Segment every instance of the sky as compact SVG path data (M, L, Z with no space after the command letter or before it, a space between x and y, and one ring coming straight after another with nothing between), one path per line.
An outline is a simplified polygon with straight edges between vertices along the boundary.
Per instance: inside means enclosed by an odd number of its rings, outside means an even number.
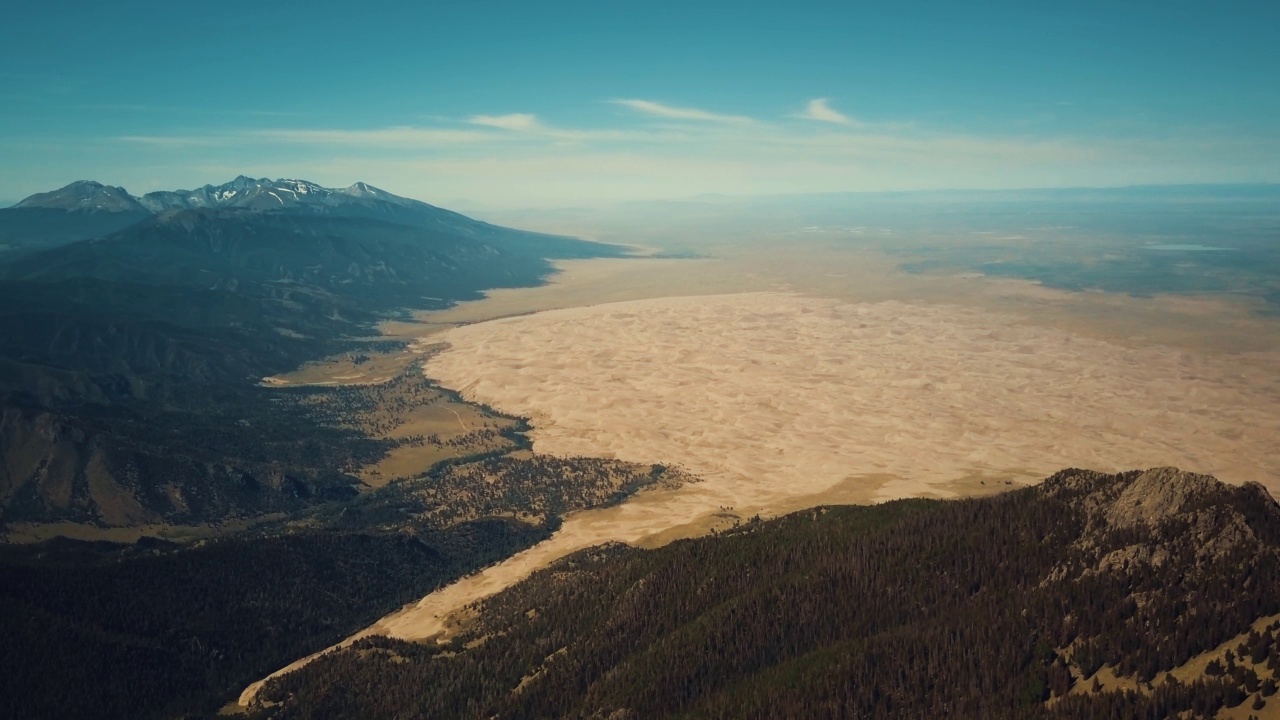
M85 178L122 186L135 193L226 182L237 175L302 178L338 187L360 180L436 204L479 208L584 207L629 200L675 199L707 194L766 194L959 188L1090 187L1141 184L1280 182L1280 4L1273 0L1005 2L895 0L891 2L630 2L334 2L51 2L9 6L0 30L0 198L16 199Z

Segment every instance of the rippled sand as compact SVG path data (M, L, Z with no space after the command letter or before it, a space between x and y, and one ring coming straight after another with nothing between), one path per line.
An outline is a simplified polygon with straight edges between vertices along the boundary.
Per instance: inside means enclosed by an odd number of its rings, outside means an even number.
M896 301L853 302L782 293L745 293L630 301L536 313L458 327L443 336L451 349L430 359L425 373L468 398L532 419L535 451L552 454L609 456L642 463L677 463L705 480L676 490L645 493L619 507L577 513L549 540L407 607L363 632L420 640L447 631L450 617L472 600L492 594L569 552L611 539L647 545L707 530L725 507L739 515L778 514L822 503L879 501L918 495L946 496L1043 477L1067 466L1113 471L1170 464L1233 482L1260 480L1276 494L1280 482L1280 357L1209 355L1157 346L1123 346L977 309Z
M923 495L946 497L1012 480L1033 482L1067 466L1113 471L1171 464L1236 482L1258 480L1275 492L1280 488L1280 388L1276 357L1205 355L1155 346L1125 347L1063 331L1016 322L1012 317L953 306L896 302L856 303L781 293L651 299L558 310L459 327L444 336L451 348L430 361L425 372L467 397L532 419L534 448L542 453L604 455L637 462L677 462L706 481L669 492L647 493L619 507L573 515L554 538L379 622L378 631L406 638L427 638L445 629L444 619L468 600L489 595L568 552L610 539L649 544L706 529L721 509L770 516L821 503L877 501Z
M1280 381L1263 367L1156 347L1128 348L958 307L890 302L857 304L788 294L752 293L636 301L562 310L460 327L444 336L452 349L432 359L425 372L466 396L533 419L535 448L543 453L608 455L639 462L678 462L709 481L689 494L722 495L721 504L766 505L775 498L820 491L851 475L890 474L903 478L877 489L876 500L929 491L930 486L977 471L1035 479L1068 465L1108 470L1172 464L1234 481L1259 480L1272 486L1280 466Z

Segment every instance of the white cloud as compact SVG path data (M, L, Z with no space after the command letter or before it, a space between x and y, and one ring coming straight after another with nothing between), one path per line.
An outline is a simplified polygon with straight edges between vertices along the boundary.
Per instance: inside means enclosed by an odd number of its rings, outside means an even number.
M85 150L103 154L102 168L155 163L146 176L112 178L142 186L186 186L252 167L261 175L290 175L343 186L360 177L396 192L426 199L466 197L491 206L570 205L626 199L657 199L711 193L778 193L955 188L1049 187L1203 181L1280 180L1280 141L1198 132L1137 142L1119 138L964 133L917 125L860 123L832 109L825 99L815 99L799 117L818 121L770 123L640 100L612 101L646 116L644 122L558 127L530 114L436 118L421 125L355 129L315 128L227 129L196 135L114 137ZM193 169L234 167L197 176ZM43 150L8 150L35 155Z
M508 130L527 130L536 129L541 126L539 120L535 115L526 113L514 113L503 115L474 115L467 120L471 124Z
M380 147L428 147L483 144L510 138L509 134L483 130L411 127L407 125L370 129L329 129L297 128L248 130L239 132L226 132L197 136L160 135L148 136L141 135L115 136L112 140L140 145L177 147L182 145L233 146L254 143Z
M217 140L211 137L193 136L168 136L164 135L152 136L144 136L133 135L129 136L119 136L113 139L122 142L161 147L174 147L208 145L217 145Z
M516 145L520 144L647 143L673 143L692 139L688 132L667 128L624 130L601 128L565 128L546 126L533 115L517 114L500 116L474 115L466 121L479 127L465 128L404 126L364 129L308 128L279 128L210 133L206 135L124 135L111 138L113 142L160 147L201 146L231 146L268 143L274 145L320 145L375 148L422 149L457 147L483 148L489 144Z
M737 124L744 124L754 122L750 117L720 114L693 108L676 107L652 101L637 99L620 99L611 102L647 115L671 119Z
M410 126L392 126L394 127L357 130L327 129L287 129L251 131L240 136L288 143L383 146L388 147L421 147L484 143L503 140L507 134L480 130L414 127Z
M828 103L829 98L816 98L808 102L805 112L801 113L799 117L817 121L847 125L855 125L853 119L831 108Z

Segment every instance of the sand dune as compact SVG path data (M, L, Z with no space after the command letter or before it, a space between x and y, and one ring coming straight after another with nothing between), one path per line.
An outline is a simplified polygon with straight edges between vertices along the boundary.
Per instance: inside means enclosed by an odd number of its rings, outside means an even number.
M888 473L905 479L879 489L878 500L911 493L974 471L1036 478L1068 465L1110 469L1175 464L1233 481L1275 481L1280 460L1280 378L1261 364L1166 349L1122 347L1056 330L1019 324L1003 316L955 307L891 302L857 304L788 294L745 294L636 301L554 311L460 327L444 336L452 348L431 360L426 373L469 397L533 419L535 449L552 454L603 454L640 462L676 461L714 481L699 489L718 488L739 504L766 504L778 497L817 492L853 474Z
M1032 482L1069 465L1110 471L1172 464L1235 482L1256 480L1280 490L1280 379L1273 370L1280 358L1211 356L1159 347L1125 347L973 309L897 302L858 303L777 293L651 299L558 310L455 328L443 338L452 346L427 364L426 373L474 400L532 418L534 448L542 453L601 455L638 462L677 462L706 480L674 491L644 494L620 507L575 514L552 539L381 622L381 631L411 640L441 633L448 614L470 600L490 594L569 552L607 540L648 543L705 530L723 506L740 514L774 515L825 502L866 502L921 495L946 496L979 490L975 478Z
M641 463L679 463L705 481L675 490L644 493L621 506L571 515L552 539L408 606L361 633L422 640L447 631L450 618L471 601L492 594L570 552L611 539L647 545L707 530L727 506L740 516L778 514L822 503L877 501L919 495L946 496L1000 486L1004 480L1034 481L1069 465L1110 471L1170 464L1237 482L1256 480L1280 490L1280 382L1278 357L1206 355L1155 346L1127 347L966 307L896 302L856 303L780 292L629 301L539 313L458 327L443 336L451 348L428 361L426 373L469 398L532 419L535 451L552 454L608 456Z

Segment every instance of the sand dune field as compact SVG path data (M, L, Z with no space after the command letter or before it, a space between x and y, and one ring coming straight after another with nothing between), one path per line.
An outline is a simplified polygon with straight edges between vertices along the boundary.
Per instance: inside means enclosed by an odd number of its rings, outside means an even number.
M443 337L452 347L427 363L426 373L469 398L533 418L535 450L553 454L601 454L638 462L678 462L709 480L695 490L722 505L767 505L775 498L818 492L852 475L888 474L903 478L877 489L876 500L921 493L943 482L975 472L1034 479L1066 466L1086 466L1104 470L1171 464L1217 475L1225 480L1270 482L1280 474L1280 380L1259 355L1252 362L1155 347L1123 347L1057 330L1017 323L1001 315L936 304L856 303L779 293L746 293L720 296L663 298L567 309L458 327Z
M1257 480L1280 492L1280 383L1272 355L1220 356L1153 346L1129 347L1016 321L1011 317L954 306L897 302L858 303L786 293L741 294L649 299L558 310L462 326L444 335L451 348L426 364L427 374L468 397L532 419L536 452L609 456L632 461L678 463L705 480L673 491L647 492L619 507L573 514L554 538L381 621L371 630L409 639L429 637L445 629L447 615L467 601L490 594L569 552L611 539L646 545L705 531L726 516L775 515L822 503L879 501L910 496L948 497L1032 482L1069 465L1110 471L1173 464L1235 482Z
M419 640L447 634L468 603L493 594L569 552L610 540L653 546L759 513L767 517L825 503L873 502L912 496L948 497L988 492L1038 480L1066 466L1113 470L1173 465L1237 482L1258 480L1280 495L1280 358L1274 353L1229 354L1200 352L1150 344L1119 344L983 309L946 304L834 299L782 292L745 293L633 300L555 310L464 325L432 337L451 346L428 361L425 373L468 398L532 419L535 452L603 456L643 463L677 463L704 480L678 489L645 492L617 507L571 514L553 538L401 609L346 642L374 633Z

